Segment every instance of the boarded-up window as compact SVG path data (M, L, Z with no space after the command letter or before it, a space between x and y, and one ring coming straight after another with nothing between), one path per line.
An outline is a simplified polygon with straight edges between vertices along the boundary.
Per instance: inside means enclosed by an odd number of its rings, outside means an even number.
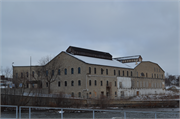
M124 97L124 91L121 91L121 97Z
M122 88L122 82L119 82L119 88Z

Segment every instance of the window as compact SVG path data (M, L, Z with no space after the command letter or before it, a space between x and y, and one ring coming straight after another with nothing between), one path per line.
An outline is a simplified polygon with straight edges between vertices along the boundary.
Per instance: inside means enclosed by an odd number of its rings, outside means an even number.
M123 72L123 77L124 75L124 70Z
M145 87L145 81L143 81L143 87Z
M58 69L58 75L60 75L60 69Z
M89 86L91 86L91 80L89 80Z
M46 70L46 76L48 76L48 70Z
M117 97L117 93L115 91L115 97Z
M65 86L67 86L67 81L65 81Z
M137 87L139 87L139 82L137 80Z
M54 76L54 70L52 70L52 76Z
M66 68L64 73L65 73L66 76L67 74L67 70Z
M74 81L71 81L71 86L74 86Z
M40 71L38 71L38 77L40 77Z
M60 87L60 80L58 83L58 87Z
M115 87L116 85L116 80L115 82Z
M28 77L28 72L26 72L26 76Z
M89 74L91 74L91 67L89 67Z
M156 74L154 74L154 78L156 78Z
M138 71L137 73L137 78L138 76Z
M21 78L23 78L23 73L21 73Z
M118 70L118 76L120 76L120 70Z
M108 75L108 69L106 69L106 75Z
M129 75L127 70L127 77Z
M79 91L78 96L81 97L81 92L80 93Z
M103 74L103 70L104 71L101 67L101 74Z
M94 83L95 87L97 85L97 81L95 79Z
M74 97L74 92L72 92L71 97Z
M71 74L74 74L74 70L75 69L71 68Z
M78 86L81 86L81 80L78 80Z
M142 87L142 82L140 80L140 87Z
M94 74L96 74L96 68L94 68Z
M148 77L148 73L146 73L146 77Z
M119 88L122 88L122 82L119 82Z
M48 82L46 82L46 87L48 87Z
M157 77L158 79L158 75L157 73Z
M114 75L116 75L116 70L114 70Z
M152 73L152 77L153 79L153 75Z
M103 86L103 81L101 81L101 86Z
M108 80L107 82L107 87L108 85Z
M131 70L131 72L131 78L133 75Z
M18 78L18 73L16 73L16 78Z
M78 68L78 74L82 73L81 72L81 70L79 66Z
M32 77L34 77L34 70L32 73Z

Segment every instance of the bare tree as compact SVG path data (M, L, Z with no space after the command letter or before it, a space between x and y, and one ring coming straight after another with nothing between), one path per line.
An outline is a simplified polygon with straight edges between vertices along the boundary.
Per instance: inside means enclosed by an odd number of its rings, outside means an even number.
M57 79L61 77L58 77L59 71L57 70L61 70L62 72L62 65L61 65L59 61L58 63L58 58L56 57L53 59L50 58L52 57L47 56L42 58L39 61L39 63L41 66L37 68L35 72L36 72L37 75L33 77L37 80L40 80L44 82L46 82L46 86L48 87L48 93L50 94L51 87L51 83L55 82Z
M7 78L12 78L12 69L8 67L4 68L1 67L0 71L2 75L3 75Z

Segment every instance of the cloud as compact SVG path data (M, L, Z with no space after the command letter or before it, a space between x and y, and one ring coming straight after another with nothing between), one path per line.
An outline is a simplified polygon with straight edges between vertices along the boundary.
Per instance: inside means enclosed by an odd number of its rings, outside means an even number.
M42 57L50 54L54 56L60 52L66 50L70 45L103 51L111 53L115 57L141 54L144 60L158 63L167 72L173 74L178 74L178 21L178 8L177 1L169 2L140 2L136 1L128 2L114 2L110 1L106 2L3 2L2 7L2 57L2 66L9 66L12 60L18 65L25 65L31 55L33 58L34 64Z

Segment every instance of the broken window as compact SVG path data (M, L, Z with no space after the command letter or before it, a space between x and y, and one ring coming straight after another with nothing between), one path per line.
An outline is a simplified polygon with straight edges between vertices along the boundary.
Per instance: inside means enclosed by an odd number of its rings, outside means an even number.
M119 82L119 88L122 88L122 82Z

